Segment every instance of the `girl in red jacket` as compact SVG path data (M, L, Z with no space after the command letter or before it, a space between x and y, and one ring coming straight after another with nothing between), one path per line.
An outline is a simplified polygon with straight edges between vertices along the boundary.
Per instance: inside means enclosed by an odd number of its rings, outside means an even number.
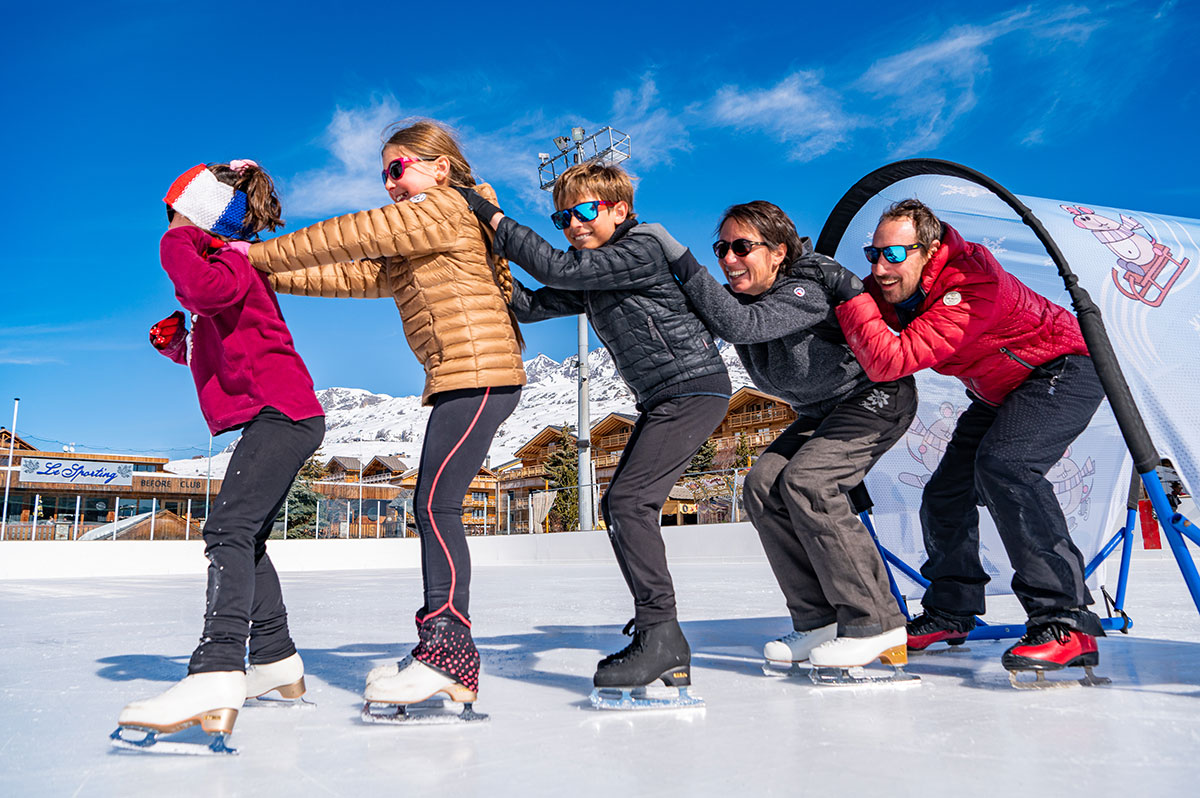
M281 208L270 177L253 160L193 167L176 180L165 198L169 227L160 244L161 263L175 286L177 299L191 313L192 330L189 335L180 311L151 328L151 343L166 356L191 368L203 414L213 435L240 428L242 434L203 530L209 564L205 622L199 645L192 654L186 678L159 696L131 703L123 709L113 740L130 744L120 736L124 727L148 732L134 745L153 746L158 733L169 734L198 724L215 737L209 748L220 753L244 700L276 691L284 698L296 699L304 693L303 666L289 632L278 578L264 546L297 472L324 439L324 413L314 393L312 379L298 354L266 276L252 267L245 254L246 241L262 230L282 227Z

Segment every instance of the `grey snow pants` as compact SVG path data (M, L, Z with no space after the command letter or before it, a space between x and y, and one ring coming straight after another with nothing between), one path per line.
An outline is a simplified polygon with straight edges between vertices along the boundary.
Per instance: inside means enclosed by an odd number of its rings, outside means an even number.
M869 532L854 513L847 493L858 485L881 456L902 437L914 417L918 403L914 379L909 376L893 382L873 384L836 406L825 418L800 417L770 445L746 476L744 502L787 603L795 630L806 631L837 622L839 637L870 637L904 625L905 619L890 591L884 563Z

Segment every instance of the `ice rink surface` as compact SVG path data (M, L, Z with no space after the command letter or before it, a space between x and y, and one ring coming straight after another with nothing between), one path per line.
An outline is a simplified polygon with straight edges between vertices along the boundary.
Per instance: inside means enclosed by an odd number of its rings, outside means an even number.
M372 665L402 657L416 640L411 618L421 592L417 570L283 574L282 582L314 709L245 708L229 741L241 753L235 757L152 756L113 751L107 739L125 702L156 694L183 676L200 627L204 587L198 576L0 581L0 796L556 796L961 795L1138 796L1195 795L1200 777L1200 618L1169 555L1137 552L1127 604L1135 629L1102 640L1100 674L1113 678L1109 687L1014 691L998 662L1007 642L971 642L968 652L913 657L908 669L923 679L916 689L817 688L804 679L766 678L760 670L761 645L789 630L781 596L765 562L674 564L682 624L693 648L693 691L708 701L705 709L638 713L598 712L585 701L597 658L625 645L619 630L631 613L629 596L614 564L495 565L475 569L471 610L484 667L477 709L491 714L491 722L466 726L400 727L363 724L359 719L363 679ZM1022 621L1013 598L989 599L989 621Z

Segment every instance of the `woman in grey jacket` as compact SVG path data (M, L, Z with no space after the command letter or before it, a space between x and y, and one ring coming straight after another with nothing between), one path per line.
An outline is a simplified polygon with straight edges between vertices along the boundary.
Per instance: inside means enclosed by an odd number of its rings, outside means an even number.
M857 518L846 493L860 484L869 469L904 434L917 409L915 382L907 378L887 383L871 383L847 346L833 314L830 294L862 292L861 281L827 257L814 253L808 238L800 239L788 215L772 203L757 201L729 208L722 217L714 249L729 284L722 287L677 241L663 241L669 261L687 296L713 334L732 343L757 388L785 399L800 417L760 455L745 481L745 504L788 605L795 631L764 646L768 661L785 665L810 660L813 666L845 668L869 664L879 658L895 666L906 663L905 619L891 595L883 562L868 531Z

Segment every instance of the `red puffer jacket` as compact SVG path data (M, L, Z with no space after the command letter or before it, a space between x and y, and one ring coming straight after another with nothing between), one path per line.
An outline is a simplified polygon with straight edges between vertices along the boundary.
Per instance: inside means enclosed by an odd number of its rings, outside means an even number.
M997 405L1030 375L1030 369L1016 358L1036 367L1065 354L1089 354L1073 314L1036 293L1003 269L984 246L966 241L947 224L940 247L923 271L920 287L926 294L910 324L902 328L893 306L884 301L873 277L864 280L868 292L840 305L835 311L849 344L872 381L891 381L926 368L959 378L971 392L987 403Z

